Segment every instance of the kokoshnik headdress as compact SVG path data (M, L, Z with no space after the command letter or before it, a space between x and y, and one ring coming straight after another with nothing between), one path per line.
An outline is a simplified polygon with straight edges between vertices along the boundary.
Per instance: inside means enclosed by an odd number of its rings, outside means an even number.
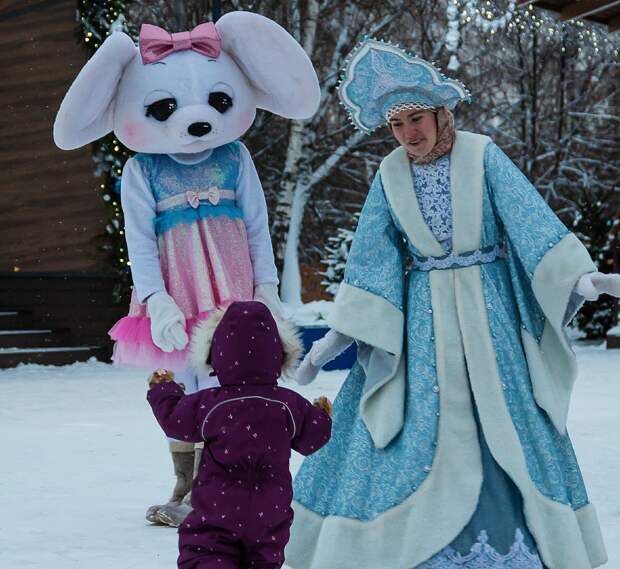
M373 39L364 39L347 58L338 90L341 102L348 112L350 119L354 126L368 134L388 121L388 113L392 114L396 109L446 107L451 110L461 101L471 102L471 94L460 81L446 77L433 64L406 52L397 46Z

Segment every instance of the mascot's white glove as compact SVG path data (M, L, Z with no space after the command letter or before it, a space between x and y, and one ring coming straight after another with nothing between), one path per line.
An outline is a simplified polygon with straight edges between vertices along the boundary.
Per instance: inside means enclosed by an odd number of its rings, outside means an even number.
M185 329L185 317L171 296L166 291L162 290L151 295L147 300L147 312L151 322L151 335L155 345L165 352L171 352L174 350L182 350L187 344L189 339Z
M304 358L297 371L295 377L296 382L301 385L305 385L311 383L316 377L322 366L334 359L343 352L353 343L353 339L334 330L330 329L324 337L314 342L311 348Z
M589 301L593 301L598 299L599 295L605 293L620 299L620 274L606 274L599 272L585 273L579 280L576 286L575 291Z
M284 310L278 295L277 285L274 283L263 283L255 286L254 291L254 296L253 300L261 302L269 308L273 315L280 318L284 318Z

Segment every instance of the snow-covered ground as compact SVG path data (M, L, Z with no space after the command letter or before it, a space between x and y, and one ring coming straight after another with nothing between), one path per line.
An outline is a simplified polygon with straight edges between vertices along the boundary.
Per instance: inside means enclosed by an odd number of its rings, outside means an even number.
M167 446L145 400L146 384L144 373L116 368L96 361L59 368L32 366L0 371L0 568L8 569L174 569L177 552L176 532L169 528L151 526L142 518L146 507L168 496L172 482ZM609 351L595 347L577 347L580 371L570 418L570 429L592 500L597 505L609 553L608 569L620 569L620 412L620 351ZM315 384L297 390L309 399L324 394L333 399L346 375L342 372L322 373ZM297 454L290 465L293 472L298 469L301 459Z

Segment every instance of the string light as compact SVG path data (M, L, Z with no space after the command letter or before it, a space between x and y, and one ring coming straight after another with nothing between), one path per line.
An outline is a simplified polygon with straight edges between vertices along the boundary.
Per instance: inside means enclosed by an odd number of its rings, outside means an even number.
M524 9L517 9L515 0L505 0L501 9L502 2L498 0L494 2L486 0L465 0L461 2L462 8L460 19L462 24L472 24L495 37L501 29L505 29L510 32L514 31L521 32L534 31L541 37L549 39L556 39L560 37L572 44L578 44L579 52L587 53L590 58L594 55L601 58L616 58L620 49L620 36L602 33L591 23L580 20L564 22L560 20L555 16L541 10L536 10L533 2ZM458 0L450 0L449 4L458 5ZM449 14L448 21L449 27L451 19ZM562 45L562 52L566 51ZM450 57L456 57L456 53Z
M113 297L116 302L127 300L131 291L131 281L128 270L130 263L126 257L125 234L123 227L123 218L118 199L122 167L131 154L112 134L98 142L94 147L93 157L96 164L96 174L103 177L104 183L99 184L98 189L108 210L108 222L105 227L106 240L101 248L111 255L111 262L119 273ZM126 21L124 14L126 0L78 0L78 32L88 53L91 57L104 41L114 31L122 31L129 34L135 41L138 31Z
M468 15L466 21L469 22L473 19L475 25L484 31L494 33L500 29L504 29L513 17L516 9L516 0L509 0L507 8L502 15L496 16L490 9L484 8L479 8L480 0L466 0L464 7L465 11ZM486 2L486 6L491 6L491 2Z

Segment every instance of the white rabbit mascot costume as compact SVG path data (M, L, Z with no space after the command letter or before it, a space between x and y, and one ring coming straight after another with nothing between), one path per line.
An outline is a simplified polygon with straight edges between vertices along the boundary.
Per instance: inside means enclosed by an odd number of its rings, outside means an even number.
M195 324L234 301L258 299L278 313L277 276L268 227L267 207L261 185L248 150L238 139L251 127L258 107L284 117L298 119L310 117L318 108L320 92L317 76L307 54L288 32L268 18L247 12L231 12L215 23L203 23L190 32L172 33L146 23L141 27L139 49L125 33L113 33L83 68L63 100L54 125L55 144L64 149L76 149L113 131L120 142L138 153L126 163L122 176L121 197L134 288L129 313L109 333L116 342L113 361L152 369L162 367L172 370L189 392L217 385L216 378L197 377L189 366L188 346ZM147 520L177 526L191 507L182 501L190 492L194 459L193 445L180 441L170 442L177 482L169 503L148 509Z

